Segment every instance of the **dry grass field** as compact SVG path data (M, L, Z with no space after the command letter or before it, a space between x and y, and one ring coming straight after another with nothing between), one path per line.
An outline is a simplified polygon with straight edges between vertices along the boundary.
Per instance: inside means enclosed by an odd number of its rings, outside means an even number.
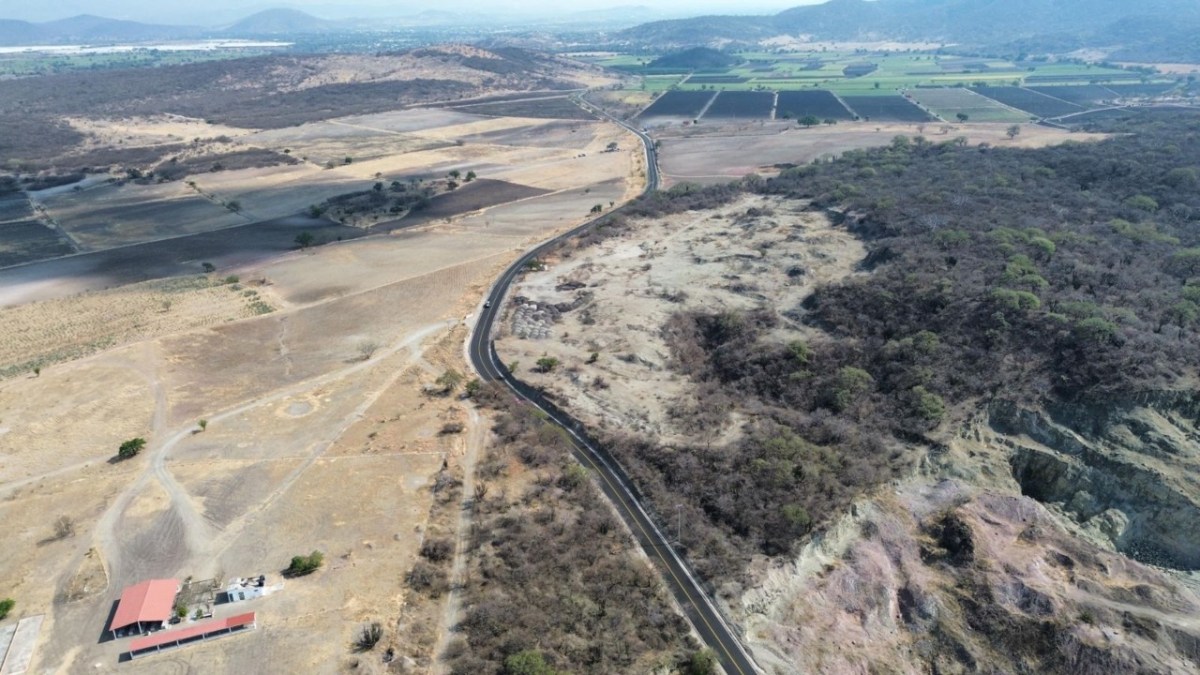
M369 186L376 176L441 175L451 167L534 188L528 198L438 218L387 234L223 265L217 272L118 285L70 274L71 265L31 265L3 298L0 363L10 371L0 382L0 514L13 538L0 553L1 581L18 602L17 615L47 614L33 667L36 672L252 672L266 662L283 672L338 672L357 658L364 673L380 669L379 653L354 657L350 641L364 621L382 621L387 645L428 662L436 631L413 643L402 639L408 592L401 579L414 562L431 515L433 476L486 439L485 426L454 399L430 396L424 389L448 368L466 371L461 349L471 314L494 277L523 249L587 218L594 203L617 203L639 191L643 178L635 139L613 126L592 122L476 118L453 112L417 110L344 120L301 131L333 155L382 146L377 158L327 169L315 163L206 173L193 178L208 203L242 201L241 219L293 213L328 195ZM245 609L259 612L259 630L249 634L127 664L118 661L126 642L102 636L113 603L123 587L149 577L277 574L293 556L316 549L325 552L325 567L311 576L288 581L282 593L238 607L218 607L217 617ZM114 206L107 220L145 208L143 224L97 230L96 247L164 235L166 207L183 182L143 186L106 186L44 195L51 212L84 214L92 197ZM164 143L201 135L192 121L126 119L112 123L112 132ZM110 462L122 440L146 437L146 449L131 461ZM253 143L299 152L301 137L263 135ZM54 540L53 521L62 514L74 520L75 535ZM409 150L386 142L394 136L415 147L446 144L442 150ZM464 434L442 434L448 419L466 422ZM177 227L217 227L202 218ZM245 132L229 142L250 144ZM602 152L614 140L621 152Z
M970 144L988 143L1000 147L1034 148L1070 141L1099 140L1103 135L1067 131L1035 125L1021 125L1021 133L1011 141L1006 134L1009 124L988 124L950 125L933 122L925 124L883 124L867 122L841 122L834 126L803 129L784 123L771 122L735 125L706 125L655 131L655 137L662 141L659 156L665 183L669 185L682 182L707 183L726 182L753 173L768 175L778 172L777 164L803 164L816 159L838 156L845 151L887 145L897 134L912 137L920 135L935 143L965 137Z

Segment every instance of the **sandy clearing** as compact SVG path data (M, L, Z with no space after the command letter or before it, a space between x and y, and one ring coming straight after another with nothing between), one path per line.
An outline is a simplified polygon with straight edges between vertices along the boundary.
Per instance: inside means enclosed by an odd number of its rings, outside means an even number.
M1012 142L1005 133L1010 124L982 124L950 125L935 123L911 125L861 123L841 123L836 126L804 130L773 124L710 128L693 134L681 135L673 131L663 131L656 134L661 137L660 164L670 184L683 181L719 182L752 173L769 174L775 172L774 164L803 164L819 158L836 156L848 150L887 145L896 135L923 136L933 142L947 141L962 136L972 144L988 143L1000 147L1035 148L1070 141L1092 141L1105 139L1105 135L1066 131L1035 125L1021 125L1021 134Z
M672 314L692 310L710 312L768 307L783 312L798 306L816 284L849 274L866 253L861 243L845 231L832 226L824 215L805 210L804 205L769 197L747 196L713 211L692 212L636 223L633 231L590 248L571 250L568 258L552 257L546 271L527 274L514 288L509 297L522 296L541 306L580 301L583 305L556 318L545 316L541 337L535 336L537 318L524 319L510 307L498 332L498 349L505 362L519 362L521 378L560 394L585 423L652 434L663 443L694 437L688 410L695 406L695 385L671 369L671 350L660 331ZM558 358L562 365L550 374L535 373L531 367L542 355ZM780 331L780 340L809 337L800 326L791 325ZM756 217L745 215L752 206L768 214ZM561 284L584 284L580 290L570 290ZM595 352L596 363L586 363Z

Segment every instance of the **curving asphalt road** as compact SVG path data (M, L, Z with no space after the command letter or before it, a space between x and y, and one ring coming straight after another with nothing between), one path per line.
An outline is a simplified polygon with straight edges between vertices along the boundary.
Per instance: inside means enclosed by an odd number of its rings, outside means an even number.
M568 432L576 459L596 473L600 487L615 507L647 555L656 562L669 589L707 646L714 652L725 672L731 675L752 675L761 672L683 560L677 553L641 504L639 493L608 451L589 437L582 425L531 387L514 378L498 357L491 337L492 329L506 292L525 266L562 240L579 235L591 228L606 216L590 221L529 251L508 268L494 285L481 311L468 345L469 359L483 381L500 381L516 396L544 411L552 421ZM622 126L638 136L645 151L648 182L644 194L658 189L659 177L654 142L645 133L581 101L576 101L588 111Z

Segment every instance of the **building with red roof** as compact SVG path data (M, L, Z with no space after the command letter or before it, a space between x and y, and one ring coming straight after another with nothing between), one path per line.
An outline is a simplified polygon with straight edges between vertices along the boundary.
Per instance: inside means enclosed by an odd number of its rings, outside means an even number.
M173 579L158 579L145 581L125 589L122 593L109 628L114 638L131 634L140 634L164 628L173 615L175 600L181 589L180 581Z
M251 612L223 619L216 619L197 623L181 629L163 631L134 639L130 643L128 651L131 659L183 646L189 644L218 638L237 633L253 630L257 627L255 613Z

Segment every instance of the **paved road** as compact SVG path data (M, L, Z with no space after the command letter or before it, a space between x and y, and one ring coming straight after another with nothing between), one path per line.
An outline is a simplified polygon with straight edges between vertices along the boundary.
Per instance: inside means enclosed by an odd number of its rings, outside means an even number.
M686 564L673 548L639 501L639 494L612 456L599 444L590 439L582 425L543 397L540 393L513 377L498 357L490 336L504 297L512 283L528 263L562 240L578 235L595 225L602 217L584 224L529 251L506 270L492 288L469 341L469 356L475 369L484 381L500 381L517 396L547 413L550 419L568 432L572 440L573 454L585 466L595 471L604 494L614 505L648 556L657 563L668 587L707 646L713 651L727 674L750 675L761 672L747 653L733 629L728 626ZM659 177L654 142L643 132L582 102L583 107L630 130L641 139L646 157L647 193L658 188Z

